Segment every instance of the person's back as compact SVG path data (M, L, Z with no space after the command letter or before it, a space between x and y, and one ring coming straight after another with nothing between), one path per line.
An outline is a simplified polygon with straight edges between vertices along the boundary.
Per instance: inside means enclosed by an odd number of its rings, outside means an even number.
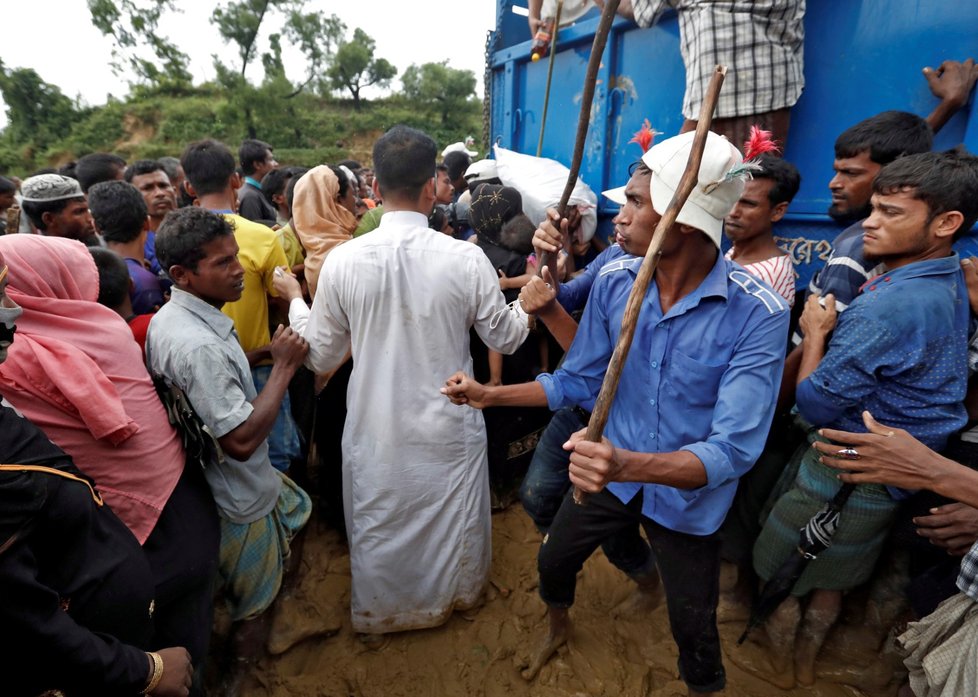
M425 444L449 441L458 435L458 425L475 410L456 410L445 399L434 399L419 412L403 412L400 408L417 407L419 394L439 395L445 365L471 366L467 332L476 319L485 320L492 310L479 299L493 297L493 288L479 287L490 262L478 247L431 231L420 214L397 212L386 214L380 227L372 234L337 247L327 260L323 278L328 280L330 296L337 298L349 322L353 355L361 360L354 368L352 393L358 396L350 405L351 414L361 410L363 416L388 411L395 421L408 413L425 425ZM409 377L412 389L390 391L392 386L401 383ZM358 435L351 427L345 436L351 444L357 443Z
M351 553L351 610L354 631L375 634L440 625L454 609L473 606L478 600L488 578L491 550L491 533L485 428L482 418L445 404L439 392L447 366L471 366L468 331L472 326L490 348L511 354L527 336L527 324L505 304L495 271L481 250L428 228L427 214L434 202L435 143L423 133L398 125L376 142L373 159L387 210L377 231L334 247L325 261L311 311L305 306L297 280L281 276L275 286L290 298L290 323L310 343L306 366L319 373L334 370L351 350L354 364L348 392L348 411L343 438L343 478L344 510Z

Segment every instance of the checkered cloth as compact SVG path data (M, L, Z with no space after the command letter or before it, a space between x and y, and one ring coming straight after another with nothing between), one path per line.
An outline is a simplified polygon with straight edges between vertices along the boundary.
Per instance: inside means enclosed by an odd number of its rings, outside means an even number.
M904 662L909 672L910 687L916 697L960 697L978 694L978 622L978 603L966 594L959 593L941 603L936 610L919 621L909 624L906 631L898 637L897 642L905 655Z
M652 26L668 8L676 9L679 16L681 51L686 68L686 90L682 111L685 118L695 120L698 116L706 88L717 64L727 65L728 69L716 111L717 119L759 114L793 106L804 88L803 53L805 0L633 0L635 21L642 27Z
M250 524L236 524L220 516L221 534L219 568L227 599L231 619L235 621L254 618L273 603L279 591L283 577L283 562L290 552L289 542L305 524L311 514L311 501L308 495L289 478L279 473L283 481L276 507L269 514Z
M978 542L976 542L962 560L957 583L959 590L973 600L978 601Z

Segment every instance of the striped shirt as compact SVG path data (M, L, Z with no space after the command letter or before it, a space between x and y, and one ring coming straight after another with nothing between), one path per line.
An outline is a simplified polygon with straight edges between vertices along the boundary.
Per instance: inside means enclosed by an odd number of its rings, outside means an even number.
M789 307L793 306L795 299L795 291L796 275L790 255L782 255L750 264L742 264L743 268L751 274L764 282L788 302ZM732 261L732 249L726 253L725 258Z

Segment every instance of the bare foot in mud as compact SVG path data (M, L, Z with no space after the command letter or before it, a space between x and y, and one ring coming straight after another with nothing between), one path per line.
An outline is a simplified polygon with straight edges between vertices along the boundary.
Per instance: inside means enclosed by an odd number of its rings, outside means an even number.
M531 656L528 667L520 672L525 681L533 681L542 668L557 651L560 647L566 644L570 635L571 627L567 609L557 608L549 608L550 628L547 635L541 644L534 651Z
M774 611L764 626L764 633L767 639L767 650L758 644L750 642L742 646L734 647L729 654L731 661L748 672L780 689L791 690L796 686L795 663L795 638L801 618L800 604L796 598L789 597Z
M717 622L720 624L746 622L750 616L750 601L733 593L720 593L717 609Z
M613 609L612 613L614 617L623 619L642 618L646 617L662 603L663 595L657 575L653 582L638 585L630 595Z

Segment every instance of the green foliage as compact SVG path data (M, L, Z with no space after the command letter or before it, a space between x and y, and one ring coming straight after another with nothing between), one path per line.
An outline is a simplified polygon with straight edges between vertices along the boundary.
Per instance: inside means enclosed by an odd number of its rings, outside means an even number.
M320 80L323 73L346 31L346 25L335 15L327 16L323 11L304 13L294 9L285 22L284 31L286 39L292 44L298 47L307 60L307 73L305 79L288 98L292 98L313 82Z
M376 42L360 28L356 28L351 41L340 43L327 74L331 87L336 90L348 90L353 98L355 110L359 111L361 107L360 93L363 88L373 85L386 87L397 73L397 69L385 59L374 57Z
M144 0L138 3L134 0L87 0L93 25L106 36L113 40L113 71L118 75L130 68L142 84L178 92L192 86L192 77L186 68L189 61L186 55L157 31L159 19L165 11L175 11L174 0ZM139 48L148 48L151 58L141 55Z
M439 63L426 63L420 66L412 64L404 73L402 77L403 92L407 98L425 106L439 115L442 124L446 124L459 112L465 109L466 105L475 95L476 77L471 71L450 68L447 60Z
M5 141L16 147L26 147L29 152L41 151L53 142L68 133L79 114L78 108L57 86L47 83L32 69L17 68L8 71L0 61L0 90L7 107L8 125L4 132Z

